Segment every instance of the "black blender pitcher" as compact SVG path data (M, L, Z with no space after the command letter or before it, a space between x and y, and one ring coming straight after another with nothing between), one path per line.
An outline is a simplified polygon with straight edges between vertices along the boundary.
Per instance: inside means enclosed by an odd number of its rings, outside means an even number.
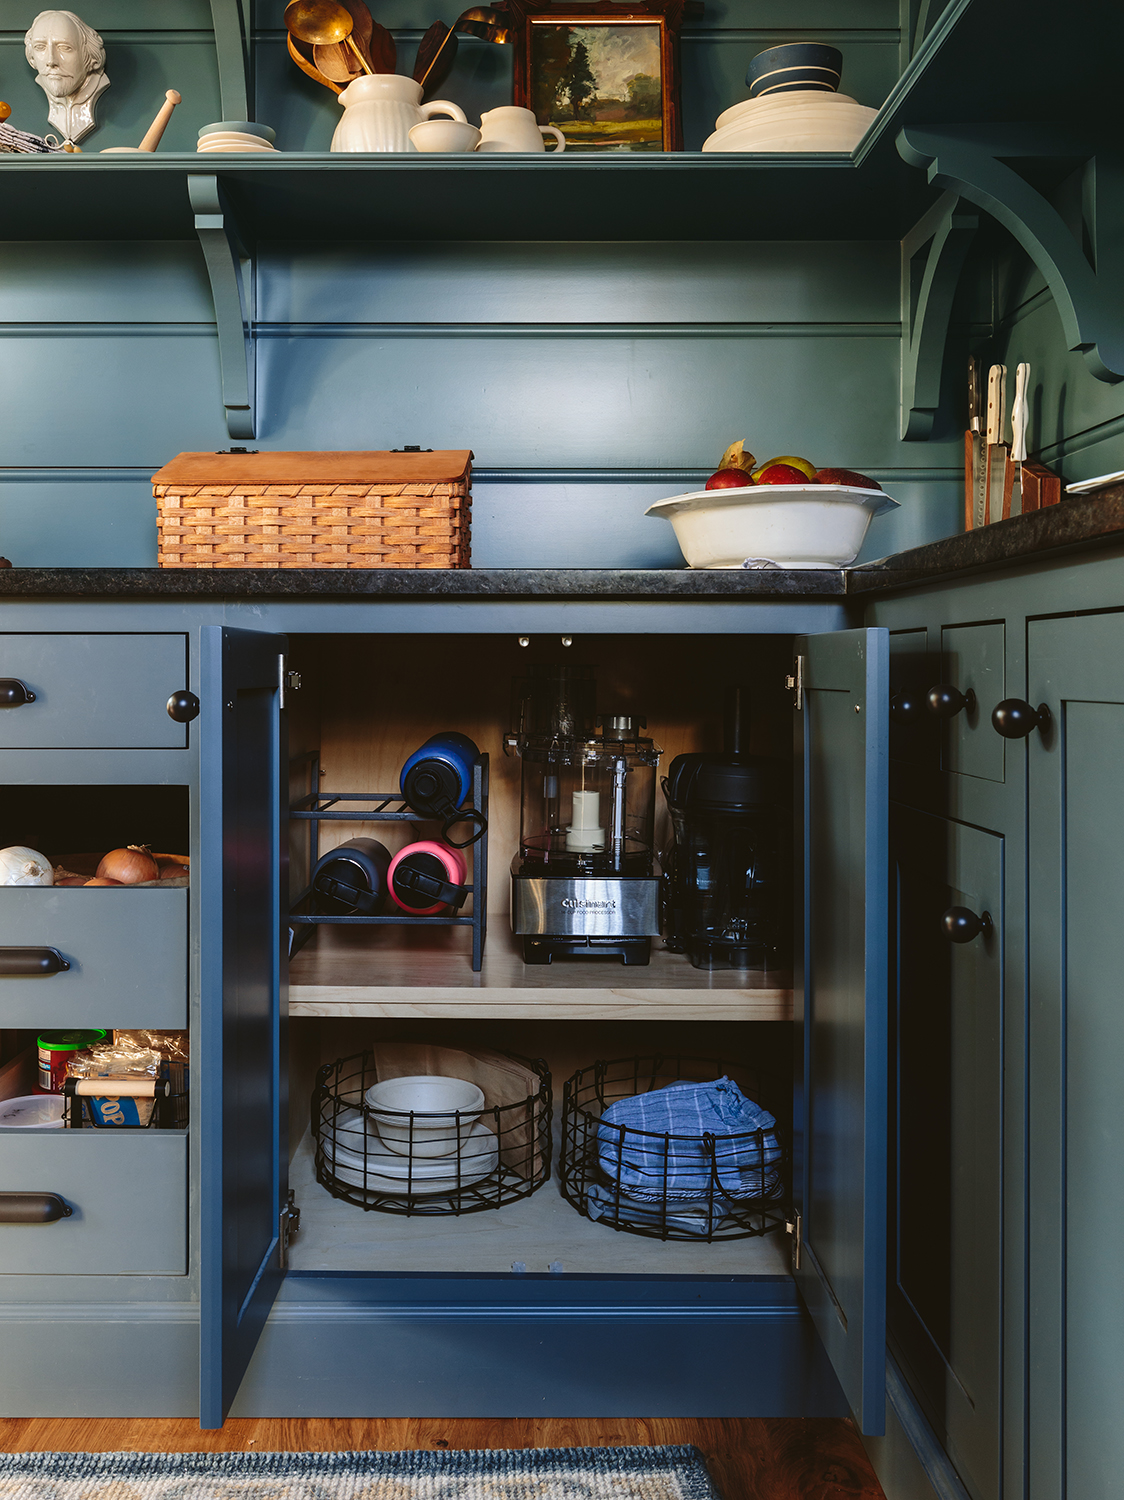
M663 924L667 948L685 953L697 969L785 969L791 964L792 862L791 763L749 753L744 690L731 689L726 706L725 750L677 755L662 783L674 828L674 846L664 863Z

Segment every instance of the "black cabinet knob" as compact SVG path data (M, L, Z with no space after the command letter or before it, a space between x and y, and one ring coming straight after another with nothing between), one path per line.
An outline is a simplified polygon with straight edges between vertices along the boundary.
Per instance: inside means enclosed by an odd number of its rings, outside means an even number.
M23 682L17 679L0 679L0 708L12 708L35 702L35 694L29 690Z
M893 695L890 701L890 715L893 722L901 724L916 724L922 718L923 704L915 695L906 689Z
M59 1195L52 1192L0 1192L0 1223L19 1224L39 1224L52 1223L72 1215L74 1209Z
M941 918L941 926L943 934L950 942L958 944L969 943L982 933L989 934L993 928L993 921L987 910L979 915L964 907L954 906L945 911Z
M1045 733L1053 722L1048 705L1042 704L1036 709L1024 700L1012 698L1001 701L994 709L991 717L993 726L1000 735L1008 739L1026 738L1035 728Z
M971 715L975 710L978 703L973 689L964 694L954 685L946 684L938 684L929 690L926 699L930 712L942 719L951 719L965 709Z
M172 720L178 723L189 723L197 717L200 711L200 702L196 695L185 688L174 693L167 700L167 713Z

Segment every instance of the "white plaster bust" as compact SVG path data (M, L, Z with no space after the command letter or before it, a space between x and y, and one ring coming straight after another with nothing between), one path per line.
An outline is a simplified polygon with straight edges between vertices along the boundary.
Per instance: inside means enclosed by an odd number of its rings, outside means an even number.
M47 95L49 103L49 121L67 142L77 143L95 128L97 101L111 83L105 75L105 52L101 37L69 10L47 10L38 15L25 35L25 56L37 74L37 82Z

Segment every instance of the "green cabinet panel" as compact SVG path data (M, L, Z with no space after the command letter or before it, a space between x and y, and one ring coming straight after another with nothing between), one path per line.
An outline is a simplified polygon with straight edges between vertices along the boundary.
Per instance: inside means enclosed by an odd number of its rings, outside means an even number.
M948 772L999 782L1004 780L1004 740L990 729L990 716L994 706L1005 697L1005 628L1003 622L994 621L976 624L945 626L941 633L941 681L957 688L963 693L974 692L976 700L975 708L966 708L945 723L941 767Z
M892 803L891 845L896 881L896 955L891 1054L896 1086L892 1108L891 1239L888 1317L889 1335L921 1405L975 1500L997 1500L1000 1493L1000 1414L1002 1332L1004 839L996 834ZM954 906L990 915L993 926L968 943L952 943L943 933L941 915Z
M1124 1112L1121 1107L1121 1074L1124 1067L1124 1010L1119 999L1124 947L1119 875L1124 844L1124 614L1105 614L1028 622L1028 698L1047 703L1054 718L1050 735L1033 734L1028 746L1030 914L1028 950L1030 965L1030 1481L1031 1500L1109 1500L1119 1494L1124 1462L1124 1304L1118 1285L1124 1260Z

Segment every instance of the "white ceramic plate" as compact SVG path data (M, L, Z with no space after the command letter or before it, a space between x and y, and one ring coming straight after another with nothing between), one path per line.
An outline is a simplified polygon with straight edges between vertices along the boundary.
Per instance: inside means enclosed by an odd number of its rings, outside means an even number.
M328 1172L338 1180L352 1186L402 1196L433 1196L473 1185L492 1174L498 1165L499 1151L495 1136L481 1122L473 1124L461 1158L460 1176L449 1158L432 1161L414 1161L412 1175L406 1158L389 1151L377 1137L369 1134L366 1155L340 1143L337 1136L335 1145L326 1135L323 1141L323 1155Z
M766 152L851 152L867 131L877 112L843 95L810 91L775 95L744 101L727 109L717 119L715 131L702 145L703 152L745 151Z
M837 569L853 562L861 549L871 517L898 508L898 503L882 492L845 486L809 483L805 485L754 485L743 488L692 492L655 502L645 514L670 521L689 567L697 568L779 567L797 569Z

